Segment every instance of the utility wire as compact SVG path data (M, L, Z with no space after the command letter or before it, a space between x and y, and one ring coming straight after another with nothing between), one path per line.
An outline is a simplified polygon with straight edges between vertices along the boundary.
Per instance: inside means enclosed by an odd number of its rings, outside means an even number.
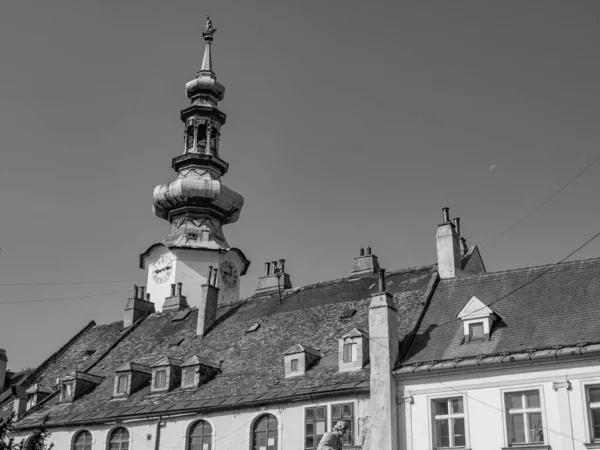
M508 233L513 229L525 221L548 203L554 198L582 175L599 161L600 161L600 155L591 163L579 172L564 185L558 190L545 200L533 210L531 211L522 218L509 227L504 231L496 237L483 246L482 245L482 249L487 247L493 244L499 239Z
M0 283L0 286L36 286L59 285L74 285L97 284L113 284L129 282L136 282L133 280L104 280L102 281L92 281L70 282L42 282L20 283Z
M125 294L129 293L131 291L117 291L119 292L99 293L100 294L83 295L68 297L63 297L44 299L22 300L10 301L6 301L0 302L0 305L5 304L33 303L37 302L56 301L76 299L82 299L98 297L114 295L118 295Z

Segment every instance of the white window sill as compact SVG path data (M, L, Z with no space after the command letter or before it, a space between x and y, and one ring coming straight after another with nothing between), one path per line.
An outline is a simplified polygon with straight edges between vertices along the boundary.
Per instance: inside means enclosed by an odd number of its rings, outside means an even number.
M586 448L591 450L596 449L600 449L600 441L596 441L598 442L584 443L584 445Z
M518 449L535 450L551 450L551 446L547 444L538 443L534 444L515 444L512 446L506 447L502 447L502 450L514 450Z

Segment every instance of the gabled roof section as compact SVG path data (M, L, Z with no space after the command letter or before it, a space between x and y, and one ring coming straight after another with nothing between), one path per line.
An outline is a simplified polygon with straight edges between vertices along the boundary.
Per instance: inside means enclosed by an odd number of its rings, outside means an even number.
M353 329L346 333L342 336L342 339L364 337L368 339L369 336L367 332L364 331L357 328L353 328Z
M471 298L463 308L458 314L457 317L462 320L481 318L492 316L494 313L494 311L482 302L475 296L472 296Z
M300 344L296 344L285 352L284 351L284 355L288 355L300 353L304 352L313 354L320 357L321 353L317 350L307 346Z
M206 358L198 357L197 355L193 355L193 356L187 359L182 365L182 367L186 367L198 365L203 365L209 367L211 367L217 369L219 368L219 364Z
M167 356L164 356L156 362L150 366L153 368L158 367L170 366L174 365L176 366L180 366L184 363L183 362L182 360Z
M129 362L131 363L126 363L115 370L116 373L133 371L145 373L151 373L151 371L150 367L144 365L133 363Z
M401 361L402 366L469 358L480 358L486 355L502 355L518 353L531 353L535 350L575 347L600 343L600 309L597 302L600 297L600 258L518 269L445 280L439 282L412 344ZM488 341L463 345L463 323L457 316L464 307L464 299L473 296L483 300L499 315Z

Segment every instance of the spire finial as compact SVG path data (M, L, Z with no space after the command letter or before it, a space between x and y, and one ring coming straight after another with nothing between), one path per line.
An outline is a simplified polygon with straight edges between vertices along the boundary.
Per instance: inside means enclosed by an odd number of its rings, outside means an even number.
M218 30L212 26L212 21L208 15L207 14L207 18L203 33L203 37L207 43L212 42L214 33Z

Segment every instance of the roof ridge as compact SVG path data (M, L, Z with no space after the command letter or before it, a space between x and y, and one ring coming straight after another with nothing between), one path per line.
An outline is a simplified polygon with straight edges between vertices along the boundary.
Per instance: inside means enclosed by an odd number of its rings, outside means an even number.
M595 257L593 258L587 258L578 260L559 262L561 261L534 266L530 266L518 268L502 270L493 272L489 272L478 274L471 274L441 281L450 281L467 280L471 279L505 274L509 273L526 271L531 270L537 270L554 266L570 266L583 263L600 262L600 257Z

